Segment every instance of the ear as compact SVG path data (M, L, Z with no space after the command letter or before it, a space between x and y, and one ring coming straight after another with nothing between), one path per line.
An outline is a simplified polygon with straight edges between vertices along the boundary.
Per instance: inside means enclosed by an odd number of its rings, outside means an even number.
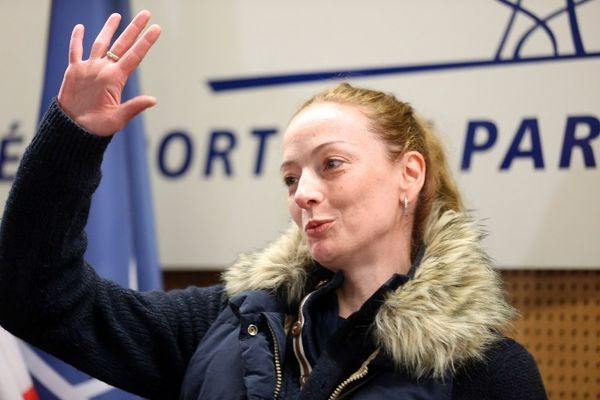
M409 151L401 157L399 165L401 169L401 177L400 188L402 192L402 202L405 195L408 199L408 202L411 203L415 202L424 184L426 172L426 166L424 158L421 153L414 151Z

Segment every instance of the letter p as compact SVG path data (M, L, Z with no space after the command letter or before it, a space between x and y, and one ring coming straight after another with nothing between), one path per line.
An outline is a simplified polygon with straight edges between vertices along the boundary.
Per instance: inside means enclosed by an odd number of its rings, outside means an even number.
M477 152L483 152L488 150L495 144L497 137L497 128L494 122L482 120L469 121L467 129L467 133L464 148L461 166L461 170L469 170L470 168L472 156ZM486 134L483 140L476 141L476 135L478 131L482 131Z

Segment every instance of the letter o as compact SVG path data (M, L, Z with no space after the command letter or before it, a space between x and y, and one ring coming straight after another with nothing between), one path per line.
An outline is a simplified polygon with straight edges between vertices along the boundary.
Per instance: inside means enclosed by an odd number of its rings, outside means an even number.
M175 131L168 134L164 137L160 144L158 152L158 167L162 174L170 178L177 178L184 174L190 166L193 154L193 147L191 139L187 133L179 131ZM177 167L173 168L174 167L169 168L166 164L166 154L168 150L168 147L177 142L181 143L183 146L183 158Z

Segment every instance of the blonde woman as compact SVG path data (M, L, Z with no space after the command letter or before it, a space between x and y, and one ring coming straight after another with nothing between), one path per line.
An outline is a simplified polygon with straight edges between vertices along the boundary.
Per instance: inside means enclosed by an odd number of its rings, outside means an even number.
M87 244L83 231L92 194L100 179L100 162L112 135L156 100L143 95L121 104L120 93L127 79L159 36L160 27L152 26L142 33L151 15L143 10L109 48L120 17L112 15L92 46L90 58L82 61L83 26L74 27L70 48L70 62L58 97L49 109L23 159L5 211L0 238L0 323L13 333L102 380L145 397L195 399L390 399L544 399L546 394L534 361L524 348L501 334L515 314L505 299L501 283L481 245L482 233L464 209L438 140L409 105L388 94L341 84L314 96L293 116L283 139L282 179L288 190L287 204L293 223L288 232L261 251L243 256L223 274L224 285L167 292L137 293L100 278L82 258Z

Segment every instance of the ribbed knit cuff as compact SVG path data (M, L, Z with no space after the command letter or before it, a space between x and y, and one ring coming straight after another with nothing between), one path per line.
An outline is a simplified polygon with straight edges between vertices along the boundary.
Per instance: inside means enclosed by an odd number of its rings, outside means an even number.
M30 144L30 152L41 158L52 162L52 166L61 171L67 171L73 174L88 173L99 167L106 149L112 137L102 137L89 133L78 125L63 112L55 97L40 124L38 131Z

